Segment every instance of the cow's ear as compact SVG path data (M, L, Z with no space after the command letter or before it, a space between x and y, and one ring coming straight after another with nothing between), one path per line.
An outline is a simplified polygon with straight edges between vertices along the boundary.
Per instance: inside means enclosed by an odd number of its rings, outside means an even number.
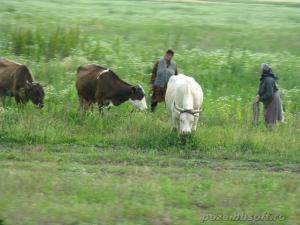
M32 84L27 80L26 81L26 87L27 89L31 87Z
M132 89L132 93L135 93L137 89L137 87L133 86Z

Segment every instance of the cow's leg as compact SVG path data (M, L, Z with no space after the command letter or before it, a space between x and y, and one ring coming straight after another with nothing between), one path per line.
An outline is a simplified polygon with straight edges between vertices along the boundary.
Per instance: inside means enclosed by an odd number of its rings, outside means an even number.
M106 102L104 103L98 103L99 112L103 115L106 111L106 113L112 108L110 107L114 105L110 102L111 103Z
M100 114L103 114L103 105L102 104L98 102L97 104L98 106L98 110Z
M103 116L104 111L103 113L103 109L105 105L105 96L102 92L97 90L95 96L96 102L97 100L98 107L100 114L102 114Z
M177 131L178 129L178 121L175 113L172 113L171 119L172 121L172 129L173 131Z
M97 101L99 113L102 115L104 115L105 104L103 102L99 101L98 103Z
M197 127L197 122L198 124L199 117L194 117L194 122L192 127L192 131L196 131Z
M91 103L92 105L91 101L84 100L84 110L86 111L90 109L91 109Z
M156 97L155 91L156 92L154 88L151 98L151 112L154 113L158 104Z
M92 101L89 101L88 104L88 106L92 113L94 110L94 105Z
M97 104L98 106L98 110L100 114L103 114L103 108L98 102Z
M21 98L17 95L15 95L15 100L18 105L21 103Z
M4 108L5 106L5 102L6 96L1 96L1 101Z
M19 107L22 106L22 102L23 103L22 99L19 95L15 95L15 100L17 104Z
M85 111L89 110L91 102L90 104L90 101L87 100L82 97L79 98L80 108L80 113L82 116L85 112Z
M78 101L80 101L80 113L83 114L90 108L90 104L89 101L88 101L83 98L82 98Z
M83 97L79 96L79 106L80 114L82 115L84 112L84 103L85 99L84 101Z
M15 100L17 104L18 108L18 110L21 109L25 108L24 107L24 102L22 98L18 95L15 95Z

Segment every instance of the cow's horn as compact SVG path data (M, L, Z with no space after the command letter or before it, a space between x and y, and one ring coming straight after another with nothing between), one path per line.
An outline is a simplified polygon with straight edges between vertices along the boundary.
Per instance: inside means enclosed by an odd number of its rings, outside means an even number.
M198 110L192 110L192 113L195 114L199 113L203 110L200 109Z
M177 111L182 112L185 110L177 106L175 102L174 101L174 106Z

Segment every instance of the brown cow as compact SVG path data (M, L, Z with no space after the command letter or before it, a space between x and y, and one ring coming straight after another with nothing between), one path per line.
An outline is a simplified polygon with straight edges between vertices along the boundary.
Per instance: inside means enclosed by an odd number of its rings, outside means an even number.
M3 107L5 104L5 97L7 96L15 98L17 105L25 103L30 99L33 103L41 108L44 106L43 101L44 96L44 92L42 86L38 83L33 81L32 75L30 70L25 65L19 64L15 62L4 59L0 59L0 96L2 99Z
M79 67L77 71L77 75L76 86L79 98L81 110L85 110L89 108L93 103L97 103L101 110L104 106L117 106L127 101L131 103L136 107L141 110L146 110L147 106L145 98L145 94L143 89L140 85L134 86L127 83L122 80L111 70L98 65L92 64L87 64Z

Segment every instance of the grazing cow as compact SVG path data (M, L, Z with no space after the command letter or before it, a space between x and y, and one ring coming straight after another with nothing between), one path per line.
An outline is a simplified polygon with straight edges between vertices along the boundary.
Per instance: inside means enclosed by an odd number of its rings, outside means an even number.
M76 86L79 98L80 104L80 109L85 110L89 108L93 103L97 103L100 109L106 106L117 106L127 101L131 103L136 107L141 110L146 110L147 106L145 98L145 94L143 89L140 85L134 86L127 83L122 80L111 70L98 65L92 64L87 64L79 67L77 71L77 75Z
M192 131L196 131L198 119L199 119L200 108L203 102L203 94L202 89L198 83L191 77L181 74L176 76L172 76L169 81L167 86L166 97L166 106L172 118L172 122L173 130L178 130L182 134L188 134L192 132Z
M38 82L34 82L31 71L29 70L27 66L8 60L4 59L0 59L0 96L2 100L3 106L5 105L5 96L14 97L18 105L26 102L30 100L36 105L41 108L44 106L43 100L45 94L42 86Z

